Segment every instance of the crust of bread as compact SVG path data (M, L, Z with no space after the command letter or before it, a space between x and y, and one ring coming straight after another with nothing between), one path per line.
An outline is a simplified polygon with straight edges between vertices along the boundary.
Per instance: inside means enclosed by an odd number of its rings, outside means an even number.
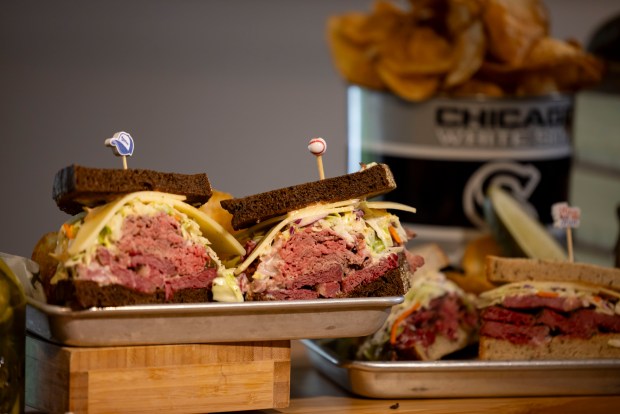
M329 203L359 198L371 198L391 191L396 188L396 183L389 167L385 164L378 164L362 171L288 187L257 194L242 198L224 200L220 202L223 208L233 215L232 227L237 230L249 227L261 221L287 213L320 202Z
M450 260L447 254L439 244L432 242L419 245L413 246L408 249L411 254L422 256L424 259L424 265L420 270L433 272L438 271L450 265Z
M354 289L347 297L375 297L402 296L410 289L410 278L411 278L409 266L402 253L399 258L399 267L392 269L379 278L368 284L361 284Z
M620 290L620 269L584 263L575 263L522 258L510 258L494 256L486 256L486 278L493 283L505 283L527 281L547 281L580 282L604 287L615 290Z
M213 190L206 174L188 174L170 173L139 169L110 169L92 168L75 165L70 165L57 172L54 179L52 195L57 205L63 211L72 215L82 212L84 207L92 207L107 203L121 195L139 191L157 191L187 196L185 202L198 207L208 201L212 194Z
M95 282L91 281L75 280L77 281L61 281L55 287L53 296L48 299L51 303L63 306L68 306L75 310L87 309L93 307L111 307L135 305L171 303L196 303L212 301L211 296L211 290L206 288L198 288L184 289L177 291L171 299L166 300L164 291L160 289L150 294L139 292L121 285L111 285L101 286Z
M553 337L550 341L540 345L522 344L515 344L507 340L485 337L481 337L479 343L479 358L483 360L559 360L620 358L620 333L611 333L607 334L598 334L588 339L560 336ZM615 346L611 345L611 341L615 341Z

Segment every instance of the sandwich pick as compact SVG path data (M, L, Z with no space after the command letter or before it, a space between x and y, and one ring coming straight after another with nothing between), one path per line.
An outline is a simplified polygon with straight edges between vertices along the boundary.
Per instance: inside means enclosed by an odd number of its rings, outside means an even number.
M127 167L128 169L126 157L133 155L134 145L133 139L129 133L122 131L114 134L112 138L105 139L105 146L113 148L115 156L122 156L123 160L123 167L126 171Z

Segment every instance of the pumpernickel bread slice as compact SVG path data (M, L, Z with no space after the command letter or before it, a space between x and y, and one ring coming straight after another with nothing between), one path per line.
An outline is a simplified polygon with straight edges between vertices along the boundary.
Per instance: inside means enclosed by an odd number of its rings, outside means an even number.
M386 164L376 164L358 172L274 190L241 198L229 199L220 201L222 207L233 215L232 222L232 227L237 230L249 227L261 221L318 203L330 203L359 198L369 198L390 192L396 188L396 183L391 171Z
M82 212L84 207L93 207L110 202L122 195L139 191L158 191L175 194L185 195L187 203L196 206L202 205L211 197L213 190L206 174L187 174L160 172L151 170L139 169L112 169L92 168L76 165L72 165L59 170L54 178L53 191L53 198L60 209L65 212L72 215Z
M97 282L80 280L60 281L55 288L54 294L47 300L51 303L62 306L66 306L78 310L96 307L113 307L133 305L159 304L168 303L204 303L212 301L211 289L203 288L190 288L182 289L174 293L171 298L167 299L164 289L158 289L152 293L143 293L121 285L116 284L101 286Z

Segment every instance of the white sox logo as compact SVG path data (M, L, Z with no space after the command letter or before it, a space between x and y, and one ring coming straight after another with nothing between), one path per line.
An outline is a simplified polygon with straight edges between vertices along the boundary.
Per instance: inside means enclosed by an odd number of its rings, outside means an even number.
M492 185L498 185L510 191L515 198L521 201L524 206L534 217L538 216L535 208L527 201L538 185L541 178L541 174L539 170L531 164L522 164L515 162L505 161L487 163L483 165L471 175L464 188L462 199L464 213L471 223L480 228L486 228L486 223L481 213L485 197L485 190Z

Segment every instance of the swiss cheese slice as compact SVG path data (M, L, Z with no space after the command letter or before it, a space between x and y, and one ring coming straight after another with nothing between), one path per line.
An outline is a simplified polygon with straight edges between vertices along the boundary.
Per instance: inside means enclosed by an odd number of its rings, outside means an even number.
M232 235L213 219L198 209L184 202L185 196L152 191L142 191L128 194L103 206L92 209L87 215L74 240L68 249L68 253L72 256L85 250L96 243L100 232L116 213L126 204L137 199L143 202L158 202L166 204L185 214L198 223L203 236L211 242L211 248L219 255L245 255L245 249Z

